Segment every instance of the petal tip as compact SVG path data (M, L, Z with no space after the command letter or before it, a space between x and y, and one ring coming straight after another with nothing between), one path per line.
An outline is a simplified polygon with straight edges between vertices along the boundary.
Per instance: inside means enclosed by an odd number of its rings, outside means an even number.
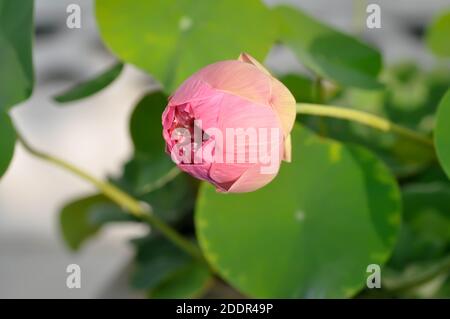
M259 62L249 54L245 52L243 52L239 55L238 60L245 63L248 63L254 66L260 70L261 71L270 76L271 76L271 73Z

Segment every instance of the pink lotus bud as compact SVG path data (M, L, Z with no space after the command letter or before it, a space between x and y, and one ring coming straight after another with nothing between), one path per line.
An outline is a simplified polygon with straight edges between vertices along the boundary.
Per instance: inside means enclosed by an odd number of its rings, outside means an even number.
M181 169L195 177L209 182L216 186L218 191L227 192L246 192L253 191L269 183L277 174L282 160L289 161L291 152L290 134L295 118L295 99L286 87L269 73L263 66L250 56L244 53L236 60L221 61L207 66L188 78L170 98L162 117L163 125L163 136L166 142L166 150Z

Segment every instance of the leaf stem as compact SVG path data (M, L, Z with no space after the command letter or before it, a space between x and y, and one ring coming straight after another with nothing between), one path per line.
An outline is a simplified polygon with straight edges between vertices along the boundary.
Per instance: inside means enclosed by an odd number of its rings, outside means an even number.
M20 142L27 151L38 158L53 164L74 174L95 186L99 191L125 210L125 211L142 220L158 230L176 245L194 258L206 264L206 262L200 250L196 245L179 233L169 225L163 221L137 200L126 193L111 183L100 180L96 178L72 164L66 161L38 150L31 146L16 130L17 137Z
M369 113L347 108L341 107L316 104L302 103L297 103L297 114L313 115L334 118L349 120L353 121L375 128L384 132L392 132L398 135L416 142L430 148L434 148L433 141L427 137L410 129L398 125L393 123L388 120Z

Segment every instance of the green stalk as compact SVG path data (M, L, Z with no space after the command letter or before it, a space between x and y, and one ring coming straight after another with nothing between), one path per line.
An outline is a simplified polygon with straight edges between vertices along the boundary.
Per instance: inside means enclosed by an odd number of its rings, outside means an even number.
M375 115L360 111L341 107L316 104L302 103L297 103L297 113L300 114L320 116L334 118L349 120L363 124L375 128L384 132L391 132L430 148L434 148L433 141L427 137L412 130L393 123L388 120Z

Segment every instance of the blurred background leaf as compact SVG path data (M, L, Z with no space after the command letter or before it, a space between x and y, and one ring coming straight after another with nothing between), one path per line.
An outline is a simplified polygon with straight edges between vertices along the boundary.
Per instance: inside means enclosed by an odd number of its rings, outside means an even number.
M16 134L12 125L9 116L4 112L0 111L0 179L7 169L13 156L15 147Z
M167 222L173 224L180 223L188 218L192 218L192 214L195 203L198 182L188 175L184 173L178 176L164 186L146 194L139 195L138 198L148 203L152 208L153 212Z
M60 217L61 232L64 239L69 248L74 251L78 250L86 240L95 235L101 228L105 224L109 222L138 221L134 217L124 212L107 198L100 194L77 199L69 203L61 210Z
M0 109L5 110L26 99L31 95L34 79L32 59L33 12L33 0L14 1L6 0L0 0L0 102Z
M207 283L211 280L211 276L207 268L195 261L174 245L162 237L153 235L152 235L133 241L137 252L135 260L136 263L134 272L131 279L132 286L137 289L148 291L150 297L155 298L193 298L202 292L206 287Z
M431 51L436 55L442 57L450 57L450 42L448 39L450 32L450 11L446 11L439 14L428 28L426 38L426 42Z
M88 97L100 91L106 87L114 81L121 73L124 65L121 62L116 63L106 71L95 77L82 83L80 83L70 88L64 92L54 97L54 100L60 103L65 103L74 101Z
M399 239L389 264L389 266L398 270L403 270L408 264L412 263L436 260L450 253L450 183L424 183L422 184L413 184L406 186L402 189L403 209L404 213L403 218L403 222Z
M450 88L440 102L437 117L435 131L435 142L437 154L441 164L448 177L450 178Z
M165 279L189 262L190 262L190 257L164 238L160 236L150 236L139 240L135 240L134 242L137 252L135 260L136 264L136 269L131 279L133 287L137 289L143 289L147 290L155 287Z
M312 103L316 102L314 94L314 85L313 81L309 78L303 75L299 74L286 74L278 79L290 90L294 97L296 101L304 103Z
M361 42L360 40L340 32L307 15L301 11L288 6L280 6L273 9L280 25L279 37L281 41L293 50L300 62L319 76L336 82L342 85L347 86L365 88L371 89L380 87L377 77L382 67L382 58L378 51Z
M162 137L162 128L161 119L162 113L167 104L167 96L160 92L154 92L146 95L139 101L134 110L130 120L130 132L134 147L134 159L129 164L127 172L135 179L136 192L141 192L168 173L175 166L170 157L165 151L165 143Z
M251 297L302 298L352 297L365 285L367 265L374 263L382 265L388 258L394 246L401 219L399 190L395 180L385 166L367 150L321 138L306 129L296 126L293 131L293 163L283 165L276 179L269 185L255 192L242 194L220 194L207 184L202 185L196 209L195 222L199 242L209 262L232 286Z
M382 108L386 116L396 123L428 134L432 132L434 121L434 115L437 109L438 103L450 85L450 73L445 69L433 69L429 71L422 70L417 64L410 62L404 62L390 66L382 75L383 82L385 86Z
M436 161L432 164L416 174L412 175L409 179L403 180L403 184L407 185L411 183L415 184L416 183L433 183L438 182L443 183L447 183L450 181L440 165Z
M89 210L95 205L107 202L107 199L101 195L96 195L76 200L66 205L62 210L60 214L60 220L62 235L69 248L73 250L78 250L84 241L95 234L99 230L99 226L89 223Z
M203 295L212 281L212 276L207 268L195 262L192 263L187 265L176 272L166 280L161 283L154 289L150 291L149 296L152 298L175 298L179 299L186 298L197 298Z
M148 72L162 84L165 92L171 92L186 78L207 64L227 59L236 59L241 52L248 52L259 60L263 60L271 47L275 39L276 31L269 9L258 0L249 0L245 1L235 0L219 1L199 0L195 1L181 0L136 1L132 2L124 0L96 0L96 13L101 35L107 46L124 61L134 64Z
M389 268L384 270L382 278L382 285L381 290L369 292L365 291L367 296L387 298L433 298L437 297L442 293L450 268L450 258L446 257L437 260L421 262L410 264L403 272L394 271Z

